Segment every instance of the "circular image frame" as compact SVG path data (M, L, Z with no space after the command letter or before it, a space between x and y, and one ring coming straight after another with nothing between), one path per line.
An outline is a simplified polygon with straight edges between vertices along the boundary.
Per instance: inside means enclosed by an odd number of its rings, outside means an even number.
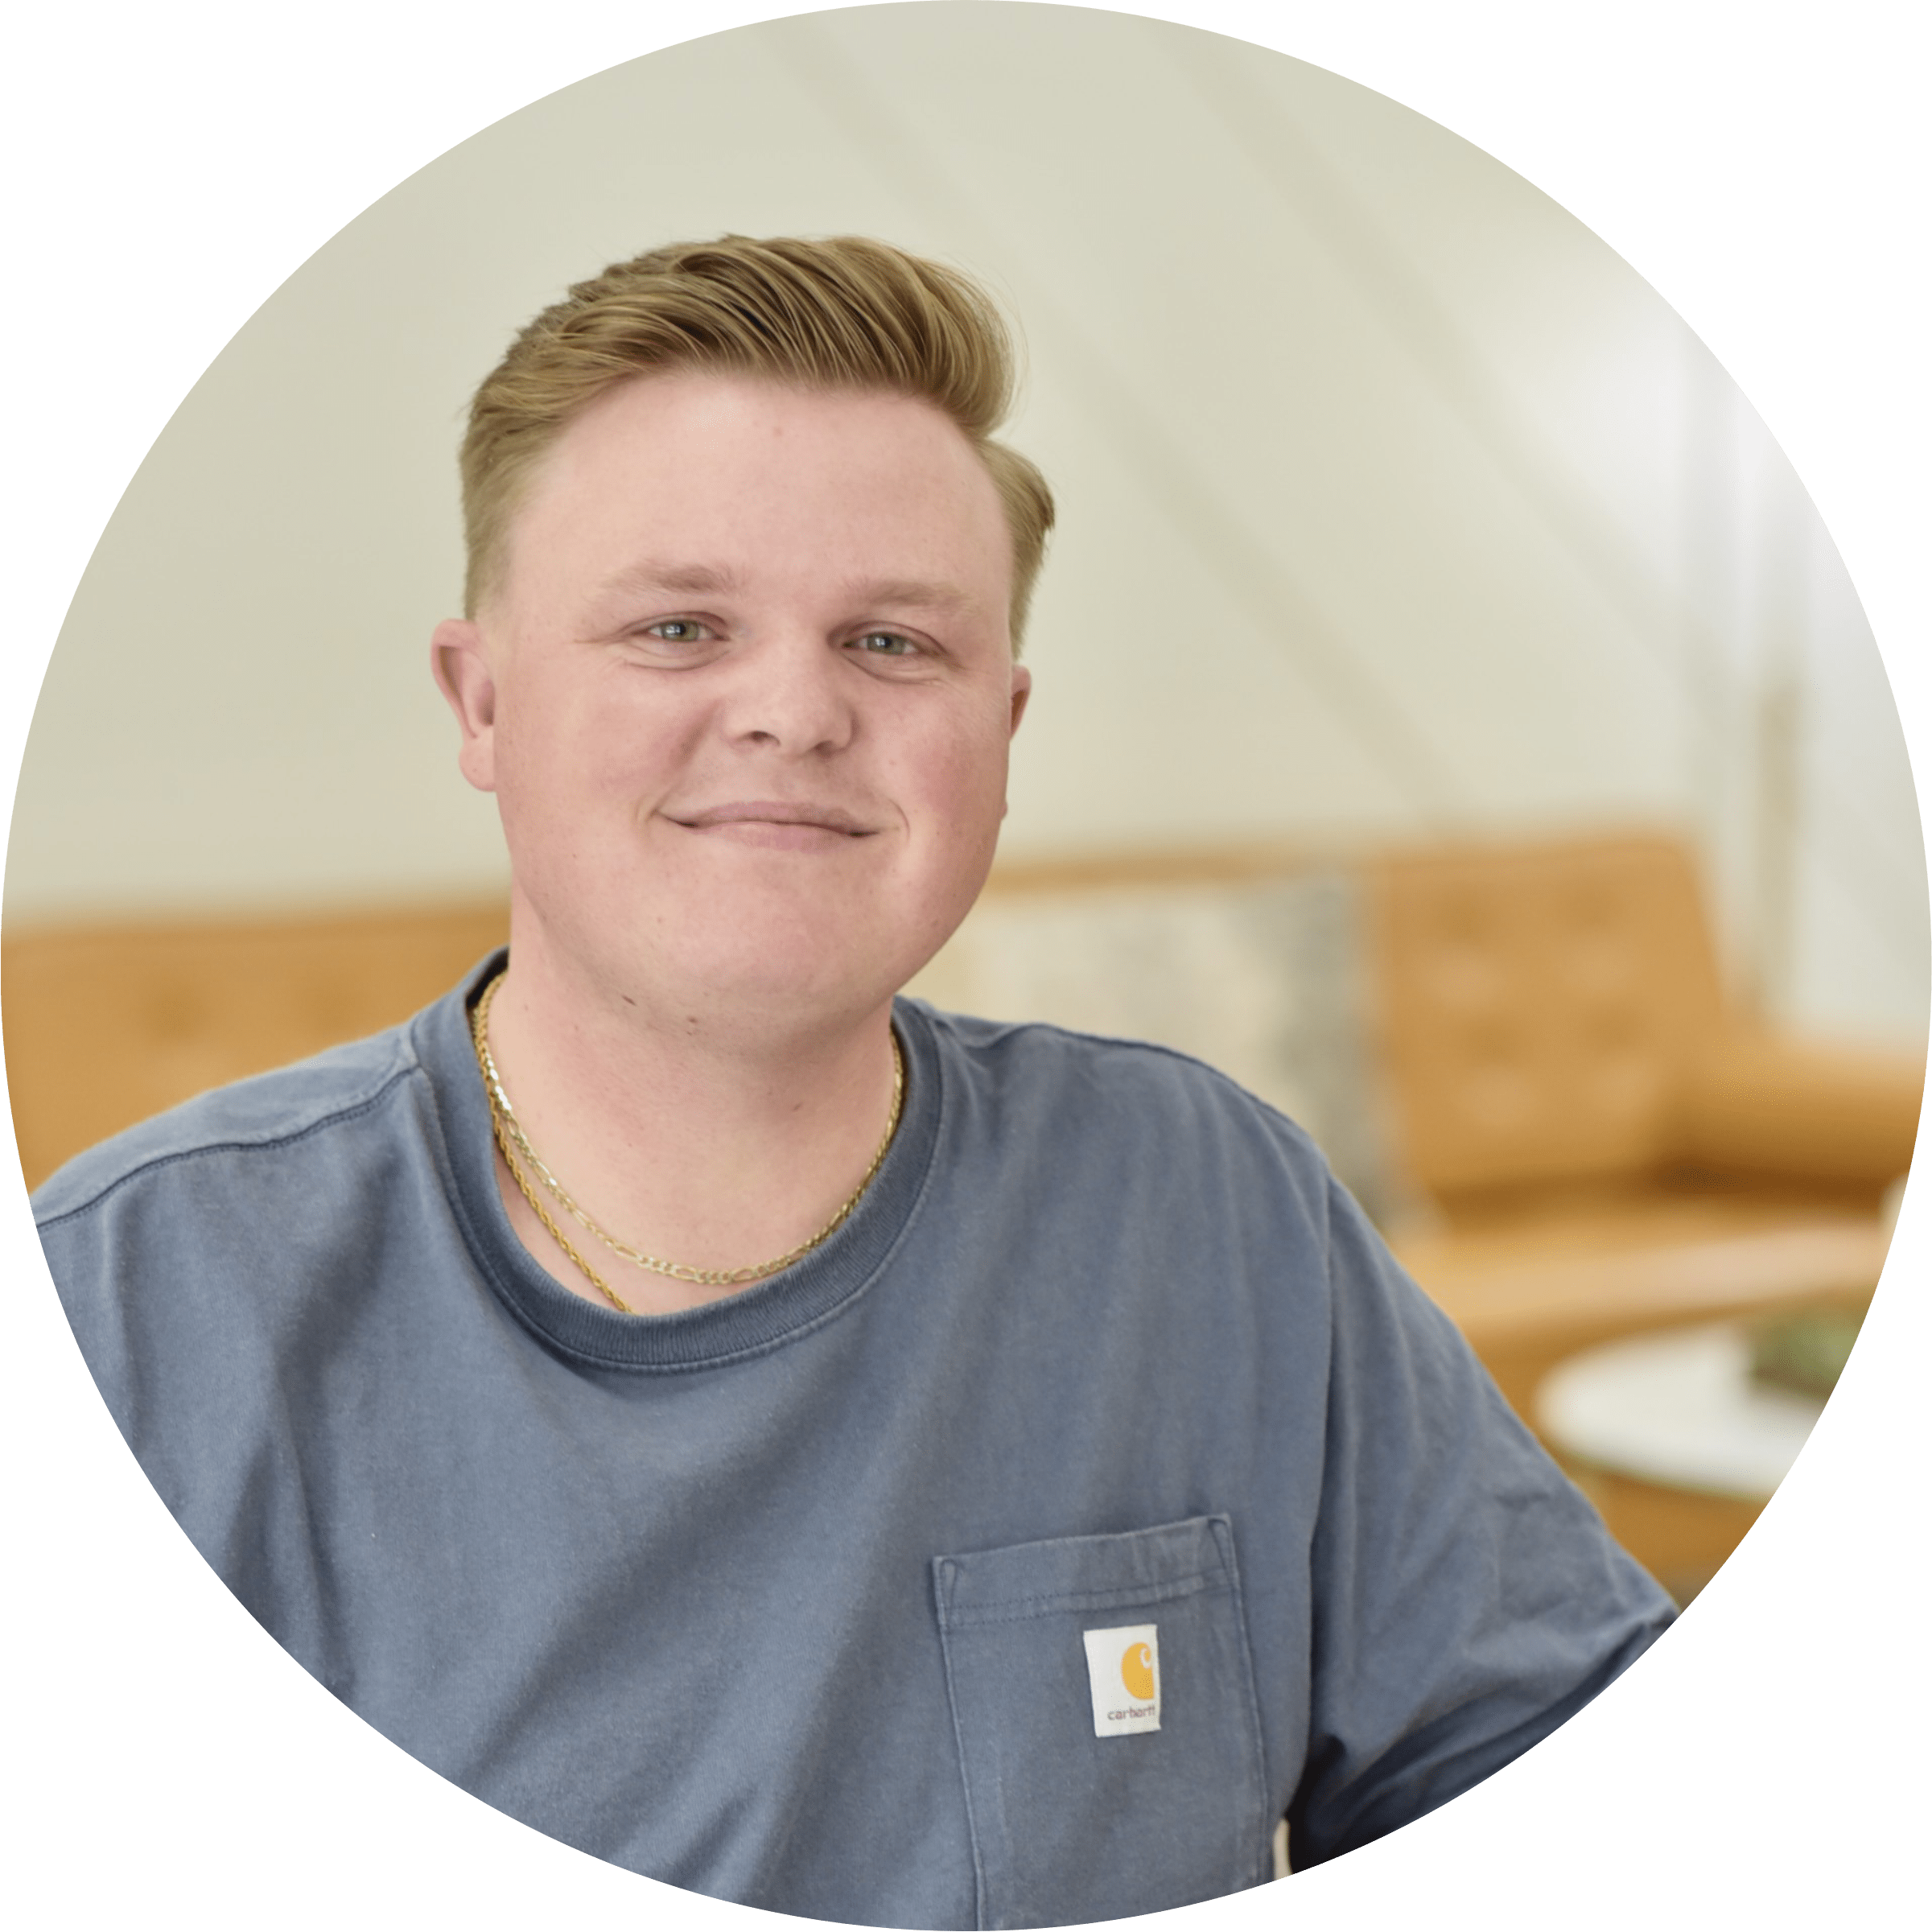
M15 1193L7 1237L29 1295L10 1371L14 1468L35 1473L17 1516L26 1591L14 1641L39 1661L20 1728L39 1770L27 1897L130 1909L172 1883L213 1923L256 1909L272 1885L299 1884L311 1911L459 1912L488 1925L540 1910L634 1913L641 1882L531 1835L415 1766L284 1662L178 1535L92 1394ZM1903 1865L1903 1800L1873 1794L1880 1728L1907 1650L1908 1561L1883 1494L1886 1472L1904 1468L1908 1361L1922 1345L1922 1316L1883 1291L1844 1386L1786 1490L1668 1647L1528 1761L1401 1835L1303 1880L1298 1912L1434 1909L1456 1880L1485 1885L1486 1915L1504 1922L1592 1869L1588 1913L1627 1911L1660 1893L1780 1920L1859 1889L1883 1885L1888 1839ZM70 286L84 235L119 195L152 218L171 198L192 295L117 367L101 360L101 323L47 351L48 402L24 423L25 649L9 669L3 716L14 762L60 611L113 496L182 390L283 272L400 175L501 111L648 47L619 8L591 8L539 59L446 64L443 14L379 41L373 9L332 15L320 49L321 23L244 31L229 9L204 8L101 56L74 30L42 29L47 93L20 134L51 145L54 126L121 119L120 159L101 148L40 206L34 273ZM1773 281L1772 218L1741 221L1728 261L1697 261L1693 214L1663 207L1670 155L1707 158L1695 202L1737 188L1778 204L1794 170L1772 150L1777 114L1711 92L1741 10L1693 7L1670 75L1650 80L1586 23L1523 43L1522 10L1473 7L1448 35L1419 7L1333 8L1271 34L1237 8L1147 9L1259 40L1401 97L1518 166L1620 248L1713 343L1798 462L1858 582L1882 644L1904 630L1905 533L1923 501L1904 460L1907 427L1878 428L1887 375L1903 383L1905 266L1867 270L1864 325L1802 301L1776 319L1752 311ZM1842 270L1904 214L1908 181L1859 82L1911 70L1903 30L1877 45L1848 28L1831 55L1755 16L1748 69L1776 97L1815 102L1805 238ZM196 195L268 125L262 76L305 61L294 132L230 199ZM1613 192L1605 128L1643 110L1664 153ZM761 10L682 9L653 21L657 44L761 16ZM1927 719L1922 682L1893 645L1887 663L1914 748ZM294 188L275 237L224 233L276 184ZM656 1887L644 1909L737 1917L739 1909ZM1856 1752L1857 1789L1816 1789L1816 1769ZM1908 1205L1889 1274L1912 1267L1921 1241ZM120 1871L93 1856L104 1817L121 1822ZM1833 200L1857 203L1849 241L1826 233ZM1250 1895L1204 1908L1226 1922L1270 1905ZM357 74L355 46L383 50L381 78ZM1539 96L1511 112L1510 76ZM354 1848L320 1871L317 1846ZM188 128L171 154L155 135ZM301 147L327 121L335 141Z

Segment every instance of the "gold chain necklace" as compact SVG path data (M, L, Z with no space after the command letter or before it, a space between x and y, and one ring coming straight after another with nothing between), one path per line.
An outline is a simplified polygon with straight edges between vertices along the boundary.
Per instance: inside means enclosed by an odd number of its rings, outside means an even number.
M472 1015L472 1037L490 1107L495 1140L518 1188L538 1217L567 1257L618 1311L628 1314L633 1311L579 1253L538 1199L517 1156L564 1210L619 1257L646 1270L687 1283L710 1286L747 1285L780 1271L821 1245L848 1218L883 1164L900 1119L904 1084L904 1061L896 1033L890 1033L894 1067L894 1094L885 1131L873 1158L856 1188L824 1226L801 1244L771 1261L753 1267L728 1270L705 1270L661 1260L614 1238L591 1218L556 1180L532 1147L503 1087L488 1045L488 1011L504 976L500 973L487 986Z

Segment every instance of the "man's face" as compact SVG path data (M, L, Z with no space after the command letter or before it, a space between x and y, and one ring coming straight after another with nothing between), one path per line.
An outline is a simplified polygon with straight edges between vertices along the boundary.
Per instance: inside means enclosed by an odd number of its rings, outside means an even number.
M756 381L682 373L632 381L602 397L557 440L512 525L502 587L476 621L439 628L437 675L465 728L462 766L473 784L496 793L512 862L518 935L590 989L686 1024L706 1014L813 1024L870 1011L922 965L962 919L986 878L1004 807L1008 749L1030 680L1012 661L1008 623L1012 546L996 490L960 430L929 404L879 393L814 393Z

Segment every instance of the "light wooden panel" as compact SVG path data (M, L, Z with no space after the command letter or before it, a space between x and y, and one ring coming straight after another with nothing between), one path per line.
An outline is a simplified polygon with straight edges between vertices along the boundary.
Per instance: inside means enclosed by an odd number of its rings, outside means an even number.
M0 944L0 999L10 1102L27 1182L32 1188L73 1155L115 1132L208 1088L275 1067L398 1023L450 988L465 970L508 937L505 904L466 904L295 920L119 925L10 934Z

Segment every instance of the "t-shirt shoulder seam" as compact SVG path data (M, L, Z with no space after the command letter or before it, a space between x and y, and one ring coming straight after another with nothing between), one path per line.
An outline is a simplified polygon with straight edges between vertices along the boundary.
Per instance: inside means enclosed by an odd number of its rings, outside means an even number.
M412 1049L406 1058L385 1075L376 1087L356 1100L339 1106L289 1131L262 1135L229 1134L148 1157L103 1183L97 1192L81 1202L35 1221L37 1231L43 1234L96 1210L126 1185L182 1162L221 1153L271 1152L292 1147L316 1134L367 1114L380 1105L394 1086L424 1071Z

